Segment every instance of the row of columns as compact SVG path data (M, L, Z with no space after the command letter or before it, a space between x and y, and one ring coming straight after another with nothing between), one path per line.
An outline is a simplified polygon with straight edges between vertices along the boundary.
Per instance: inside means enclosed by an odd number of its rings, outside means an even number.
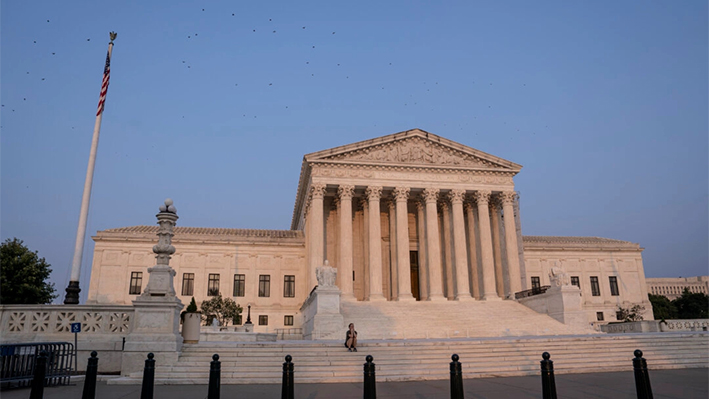
M447 250L445 283L442 266L438 210L440 190L436 188L425 188L417 205L419 258L425 260L425 266L419 271L420 297L432 301L446 300L444 293L444 283L455 292L453 299L463 301L478 298L485 300L499 299L498 292L504 292L504 279L501 261L501 254L494 254L495 248L500 248L499 236L491 234L491 230L499 231L499 226L491 226L489 210L493 211L492 223L497 223L498 206L490 206L490 200L497 200L501 203L504 214L504 224L509 283L509 290L512 295L522 289L519 255L517 251L517 238L513 207L516 194L512 191L499 193L494 199L490 190L477 190L468 198L465 190L456 189L449 191L444 205L443 224L444 234L453 233L443 241L452 243L452 252ZM413 301L410 270L408 214L409 187L396 187L392 192L392 201L390 205L390 244L392 248L392 275L396 285L391 288L397 301ZM366 283L369 301L384 301L382 278L382 244L380 206L382 186L370 186L365 189L365 228L366 232L365 253L368 258L368 273ZM351 185L340 185L337 190L339 223L338 239L340 248L337 263L343 299L354 299L353 282L351 278L353 267L353 230L352 203L355 187ZM324 241L323 200L326 189L325 184L312 184L310 192L310 199L306 213L306 232L308 239L309 277L314 280L316 266L323 265ZM477 267L477 251L481 257L482 292L479 292L479 279ZM480 232L479 249L475 231ZM465 215L469 220L466 236ZM472 291L469 283L469 274L472 280ZM477 207L477 219L473 207ZM452 284L455 272L455 286Z

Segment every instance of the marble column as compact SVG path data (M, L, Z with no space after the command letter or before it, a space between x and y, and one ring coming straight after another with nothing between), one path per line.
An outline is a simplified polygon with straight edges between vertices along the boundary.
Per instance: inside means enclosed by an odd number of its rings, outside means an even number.
M398 283L397 254L397 243L396 236L397 238L396 223L396 203L394 198L391 198L386 201L388 209L389 231L389 243L390 249L389 253L390 265L389 269L390 297L389 295L390 300L395 300L398 295Z
M411 286L410 253L409 242L408 219L408 207L407 205L410 189L405 187L396 187L393 193L395 197L396 205L396 239L398 275L398 295L397 300L402 301L414 301Z
M364 237L363 238L363 272L361 277L363 280L363 300L367 300L370 291L369 264L369 234L370 236L369 227L369 205L365 197L360 200L360 205L362 208L363 214L363 218L362 220Z
M465 190L456 190L450 191L449 196L451 207L451 213L453 232L453 246L454 252L456 285L455 300L469 300L473 298L470 293L468 269L468 260L466 246L465 228L463 208L463 202L465 194Z
M352 212L352 200L354 193L354 185L342 185L338 188L339 204L339 249L339 259L338 266L340 277L340 288L342 293L341 297L345 300L354 300L352 275L353 267L353 235Z
M489 211L489 203L491 192L488 190L479 190L474 193L474 197L477 203L479 224L480 242L480 247L482 263L483 284L482 297L483 300L498 300L500 299L496 292L494 263L490 222Z
M507 250L509 279L510 283L510 291L507 296L512 300L516 292L522 291L522 287L519 256L518 250L516 228L514 216L514 204L516 193L512 191L502 192L500 198L503 206L505 231L505 237Z
M426 249L428 262L429 294L428 300L433 301L440 301L445 300L443 293L443 284L441 263L440 236L438 226L437 201L440 190L432 188L426 188L423 192L424 199L426 204L426 235L427 247Z
M473 298L480 299L479 278L478 261L476 231L475 227L477 223L474 213L475 204L469 201L464 203L464 207L468 222L468 234L469 256L469 260L470 264L469 271L471 279L472 289L472 294Z
M383 296L382 267L381 228L380 199L383 187L369 186L366 190L369 208L369 264L370 290L368 300L373 301L383 301L387 299Z
M444 262L445 276L445 294L448 300L453 300L455 297L454 281L453 272L453 259L451 233L451 222L450 205L445 201L439 202L440 212L442 221L441 225L442 229L442 261Z
M420 201L416 201L417 213L417 224L418 246L418 256L419 268L418 272L419 276L419 296L420 300L428 300L428 275L426 243L425 212L425 202L418 200Z
M323 203L326 185L319 183L315 183L311 185L311 197L310 206L308 211L310 219L309 239L311 252L309 262L309 276L310 286L308 292L317 282L316 273L316 268L320 266L324 263L324 212Z
M492 238L495 274L496 282L496 289L498 296L505 298L504 279L501 239L499 205L497 198L492 196L490 202L491 234Z

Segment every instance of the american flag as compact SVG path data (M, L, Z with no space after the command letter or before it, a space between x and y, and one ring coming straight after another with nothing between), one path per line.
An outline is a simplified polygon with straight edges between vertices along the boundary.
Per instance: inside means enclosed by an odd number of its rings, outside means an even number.
M107 90L109 85L110 75L110 51L107 55L104 71L102 84L98 106L97 112L96 116L100 115L103 111L106 98Z

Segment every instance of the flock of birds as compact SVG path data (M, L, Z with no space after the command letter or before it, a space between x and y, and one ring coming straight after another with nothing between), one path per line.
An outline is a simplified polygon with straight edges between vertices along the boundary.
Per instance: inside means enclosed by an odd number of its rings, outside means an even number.
M426 105L425 98L420 97L429 93L439 85L439 81L432 84L426 82L422 82L423 87L419 87L415 90L412 86L412 90L417 94L399 95L401 103L404 107L417 107L422 99ZM193 71L192 64L188 59L181 59L180 62L187 70ZM350 73L356 74L357 70L343 68L344 73L342 75L346 80L350 79ZM187 40L193 41L199 39L199 32L191 33L185 35ZM332 66L339 68L343 66L343 61L338 62L330 60ZM264 29L271 34L276 34L280 31L274 28ZM251 28L251 33L255 34L263 31L263 28ZM306 55L302 62L306 65L311 66L311 62ZM370 82L361 83L360 88L365 88L367 84L372 85L376 83ZM310 50L316 50L317 44L309 43ZM311 79L315 77L317 71L309 71ZM251 115L243 114L244 118L251 116L256 119L258 115ZM380 90L386 90L387 86L376 86ZM270 87L274 86L274 82L268 82L266 86ZM300 30L307 30L307 25L300 26ZM336 35L337 31L331 31L328 36ZM388 62L389 67L393 67L395 62ZM234 82L234 87L239 87L239 82ZM45 81L47 77L41 76L41 81ZM460 129L463 130L465 125L459 124ZM268 18L269 23L273 23L273 18ZM23 102L27 102L27 97L22 97ZM231 13L231 17L236 17L237 13ZM51 56L56 56L57 52L51 52ZM387 62L381 62L381 66L386 66ZM207 12L206 8L202 8L201 12ZM11 107L11 112L15 112L15 107ZM91 38L86 38L87 43L91 41ZM37 44L38 40L33 40L33 44ZM50 19L46 19L46 23L50 23ZM30 75L30 71L26 71L26 75ZM492 109L492 105L488 105L488 109ZM2 108L5 109L5 104L1 104ZM435 107L430 110L435 112ZM477 115L472 118L477 120ZM286 104L285 109L290 107ZM490 87L494 83L489 83ZM183 114L181 118L186 118ZM475 84L474 80L472 83ZM292 32L287 32L291 34Z

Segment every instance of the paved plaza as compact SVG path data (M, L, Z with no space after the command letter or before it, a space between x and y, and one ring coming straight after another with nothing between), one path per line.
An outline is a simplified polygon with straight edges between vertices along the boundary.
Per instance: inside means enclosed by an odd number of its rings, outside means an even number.
M558 398L636 399L633 372L570 374L556 376ZM688 399L709 397L709 368L698 369L651 370L649 374L655 399ZM541 380L539 376L469 379L465 380L465 398L483 398L508 399L541 398ZM381 399L388 398L441 399L450 397L448 380L377 383L377 397ZM295 384L295 398L305 399L328 398L349 399L362 398L362 383L335 383L331 384ZM281 385L222 385L221 398L257 399L280 398ZM207 398L207 385L155 385L155 398L184 399ZM105 382L98 382L96 397L102 399L139 398L141 387L137 385L115 385L107 386ZM45 388L45 399L77 399L81 397L83 382L79 382L75 386ZM26 399L30 389L15 389L0 392L1 399Z

